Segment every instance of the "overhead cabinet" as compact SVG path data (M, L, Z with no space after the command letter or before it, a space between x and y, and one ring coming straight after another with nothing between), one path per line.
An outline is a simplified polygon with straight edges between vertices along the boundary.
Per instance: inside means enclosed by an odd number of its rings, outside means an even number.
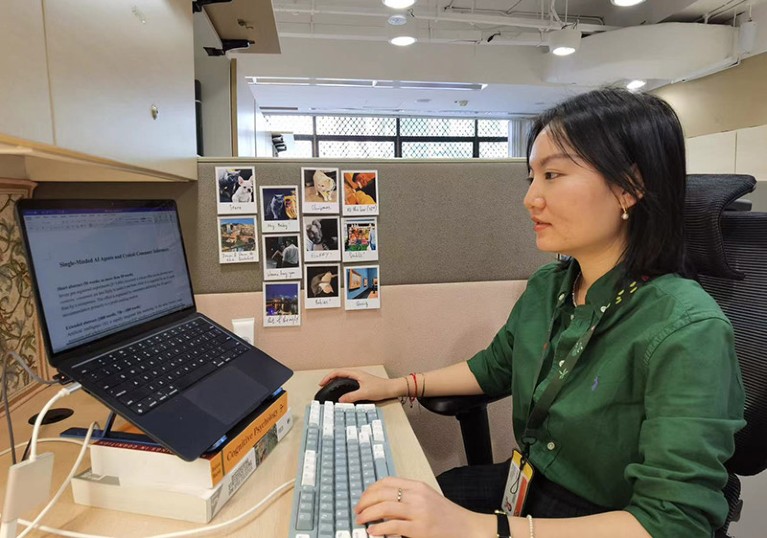
M0 134L53 145L52 149L33 145L34 156L41 156L47 148L59 159L69 157L68 164L93 157L96 164L109 164L111 169L119 169L121 164L139 174L154 173L161 179L196 179L196 151L192 12L189 0L10 0L16 8L2 25L22 24L38 33L31 33L33 56L18 61L11 73L31 72L24 79L30 91L12 90L7 76L3 76L3 97L10 92L21 110L34 108L36 129L26 127L20 112L1 119ZM103 170L103 180L120 179L119 175ZM70 168L66 181L78 173ZM5 50L18 50L18 44ZM46 138L46 117L49 133ZM3 31L2 40L9 39Z

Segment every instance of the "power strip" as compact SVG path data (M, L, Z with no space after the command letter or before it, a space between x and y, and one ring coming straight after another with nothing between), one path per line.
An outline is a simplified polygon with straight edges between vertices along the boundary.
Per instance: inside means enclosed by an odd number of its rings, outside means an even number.
M32 510L50 498L51 491L54 457L53 453L47 452L37 456L35 460L28 460L20 462L10 467L8 476L5 499L2 514L3 527L10 527L14 530L5 528L5 532L12 532L11 536L15 536L15 524L17 519L24 514Z

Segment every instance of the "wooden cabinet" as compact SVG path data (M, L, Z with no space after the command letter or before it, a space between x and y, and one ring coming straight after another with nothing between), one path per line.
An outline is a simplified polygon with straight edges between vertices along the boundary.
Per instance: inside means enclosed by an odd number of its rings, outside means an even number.
M17 104L17 110L1 112L0 134L46 144L51 147L29 144L31 150L15 140L3 153L8 154L18 148L16 155L45 159L47 154L53 154L57 163L54 167L27 165L29 176L36 170L45 170L45 177L29 177L36 180L73 180L78 177L77 162L87 162L91 168L87 179L124 180L128 177L117 172L123 170L143 176L156 174L160 179L197 179L192 13L190 0L10 0L13 7L9 15L0 18L0 43L19 58L0 60L24 74L22 88L8 81L4 69L0 92L4 110L8 102ZM103 168L94 172L93 163ZM7 142L7 137L0 136L0 142Z
M0 133L49 144L53 143L53 131L47 69L45 40L42 10L42 0L4 0L0 17L0 92Z

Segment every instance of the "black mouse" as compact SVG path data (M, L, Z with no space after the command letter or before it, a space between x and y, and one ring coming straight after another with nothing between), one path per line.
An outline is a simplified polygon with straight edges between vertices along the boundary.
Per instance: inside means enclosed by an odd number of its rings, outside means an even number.
M359 388L359 384L356 380L349 378L339 377L331 380L327 384L320 388L313 399L323 403L327 401L337 403L340 397L345 394L356 390Z

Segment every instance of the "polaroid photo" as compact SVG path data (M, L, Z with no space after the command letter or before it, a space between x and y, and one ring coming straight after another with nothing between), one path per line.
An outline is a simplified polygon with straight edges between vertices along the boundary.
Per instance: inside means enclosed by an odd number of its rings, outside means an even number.
M345 267L345 309L349 310L380 309L380 289L379 268L378 264L373 266L349 266Z
M218 217L219 259L220 264L255 262L259 261L257 242L256 215L251 216L223 217Z
M300 326L301 322L300 315L300 282L270 283L265 282L263 291L264 303L264 327Z
M253 167L238 168L216 167L215 172L217 188L217 214L254 214L258 212L255 197L255 180Z
M341 306L340 286L341 282L340 264L331 264L329 265L305 265L305 272L304 286L305 294L305 308L309 309L328 308L335 308Z
M302 278L301 262L300 239L299 234L282 234L278 235L262 235L264 261L263 265L264 271L264 280L293 280Z
M377 218L344 218L342 221L343 254L342 258L344 262L353 262L374 261L378 260Z
M325 168L321 169L313 168L301 168L302 180L302 213L307 214L335 214L339 213L339 174L338 169Z
M281 186L260 186L260 194L262 209L261 217L262 227L262 232L266 233L281 232L300 232L297 187L288 185Z
M307 262L336 261L341 261L340 240L340 221L339 217L305 216L303 220L304 234L303 232L304 252L304 260Z
M379 215L378 172L375 170L347 170L341 172L343 183L343 216Z

